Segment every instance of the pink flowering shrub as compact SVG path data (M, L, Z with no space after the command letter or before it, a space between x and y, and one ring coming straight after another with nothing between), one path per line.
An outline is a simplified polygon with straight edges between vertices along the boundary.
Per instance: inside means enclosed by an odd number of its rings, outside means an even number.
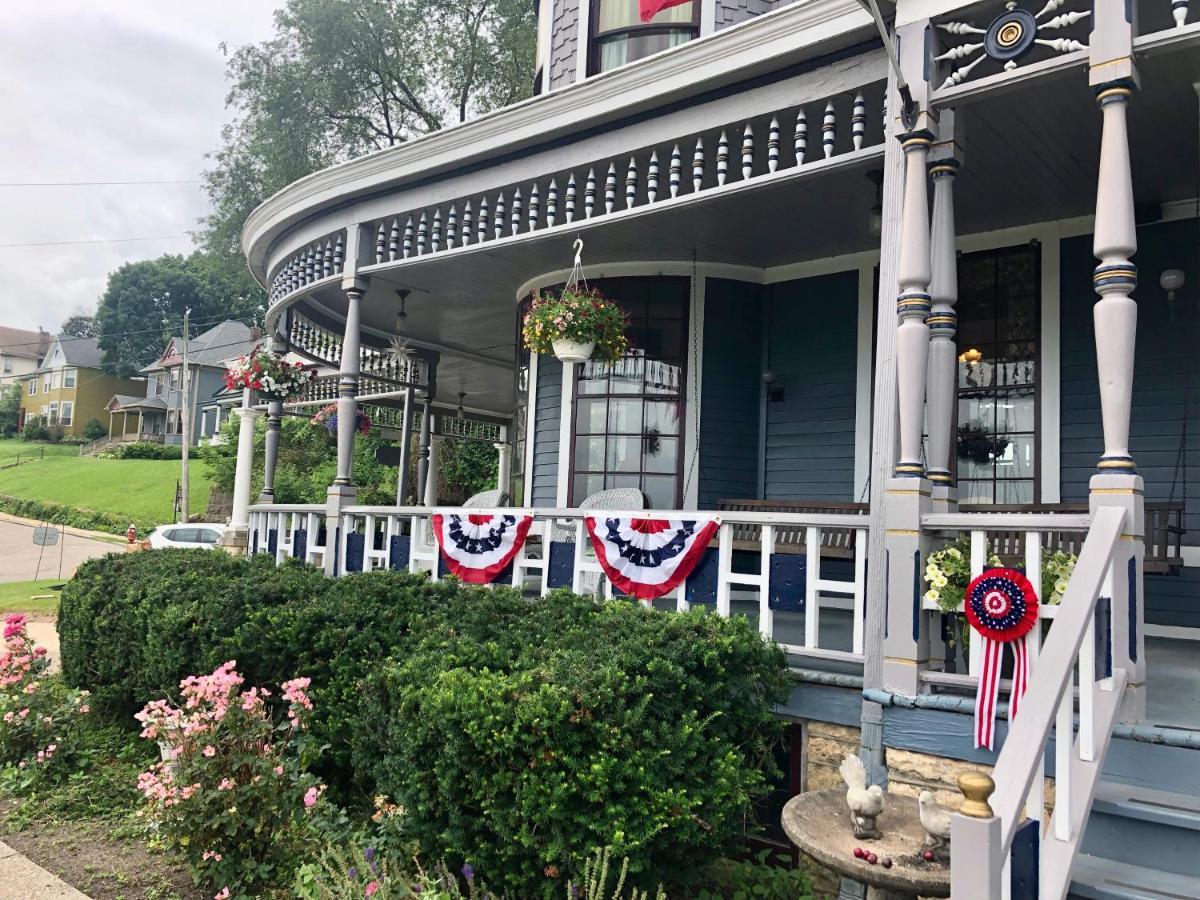
M72 756L77 743L79 719L90 711L87 692L68 690L58 678L48 676L49 659L46 648L34 645L27 632L27 615L11 614L4 619L3 643L0 647L0 768L9 769L9 775L24 784L31 784L47 776L58 775L70 769L63 763Z
M281 684L280 697L286 705L286 717L279 721L272 715L273 691L255 686L242 690L243 680L232 659L205 676L190 676L181 682L181 703L177 706L165 700L150 701L136 717L143 725L141 736L158 742L164 760L140 775L138 785L147 802L147 810L165 837L184 852L197 879L223 899L257 895L258 889L286 881L297 864L308 833L322 813L324 787L306 769L316 749L305 730L312 704L308 696L309 678L297 678Z

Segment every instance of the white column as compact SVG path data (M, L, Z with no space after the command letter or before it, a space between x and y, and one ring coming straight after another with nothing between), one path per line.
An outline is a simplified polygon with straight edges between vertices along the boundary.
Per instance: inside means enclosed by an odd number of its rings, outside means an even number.
M250 407L250 392L247 388L243 393L243 406L233 411L240 417L232 509L229 529L221 539L220 544L234 555L242 555L247 551L250 496L253 471L255 424L262 412Z
M341 356L337 408L337 473L334 484L338 486L350 486L353 479L353 448L356 429L357 401L360 367L360 304L367 287L365 279L354 278L345 288L347 300L347 310Z
M921 457L921 445L929 344L929 328L926 322L930 312L931 299L928 291L931 279L929 218L926 163L933 137L932 131L920 129L899 136L905 156L905 191L903 200L897 272L900 291L897 301L898 322L896 351L900 449L893 476L921 478L926 473Z
M414 490L421 505L426 505L427 488L432 450L433 413L431 407L432 398L428 393L422 404L422 418L418 449L417 482Z
M940 124L942 139L934 150L934 158L929 167L934 189L931 241L931 278L929 291L932 305L927 324L930 336L926 394L926 427L928 438L928 477L941 495L954 486L949 467L957 376L956 349L957 316L954 309L958 296L956 240L953 188L960 162L953 154L953 114L948 111L943 114Z
M436 506L438 501L438 485L439 453L443 438L439 435L432 435L429 442L426 475L423 489L424 505L430 507Z
M497 478L497 487L500 491L508 493L511 480L511 464L512 448L510 444L506 442L493 444L498 453Z

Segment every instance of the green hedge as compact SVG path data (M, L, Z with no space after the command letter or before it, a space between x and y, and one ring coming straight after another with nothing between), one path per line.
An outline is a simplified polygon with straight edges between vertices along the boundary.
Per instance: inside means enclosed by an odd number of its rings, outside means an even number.
M392 572L351 575L334 581L299 563L276 568L267 556L239 560L211 550L166 550L107 557L85 563L63 593L58 620L64 673L70 683L93 690L97 707L131 724L130 714L150 698L175 694L179 680L233 658L249 683L275 683L301 674L313 678L314 734L329 747L320 772L347 799L383 792L407 810L406 828L427 858L471 863L493 886L523 898L558 895L592 849L606 846L629 859L637 883L678 885L695 877L704 865L739 846L753 799L765 792L778 724L771 711L787 694L783 652L762 640L744 618L725 619L702 612L660 613L619 601L605 603L560 592L534 603L505 588L489 591Z
M129 518L122 518L106 513L71 507L51 502L0 495L0 512L23 517L81 529L104 532L124 536L130 523ZM135 522L139 535L148 534L156 525L152 522Z
M104 450L97 454L99 458L127 460L139 459L144 460L181 460L182 452L181 446L176 444L162 444L142 441L119 444Z

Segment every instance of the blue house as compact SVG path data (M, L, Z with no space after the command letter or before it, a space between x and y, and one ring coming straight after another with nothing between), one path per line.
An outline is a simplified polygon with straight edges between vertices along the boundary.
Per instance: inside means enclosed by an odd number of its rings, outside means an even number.
M339 404L339 470L325 505L291 506L269 503L281 406L269 404L265 502L248 505L250 447L242 457L234 519L250 550L322 565L330 575L388 566L441 571L427 537L438 438L488 426L501 435L498 495L535 523L509 577L527 590L594 589L600 569L582 530L587 508L672 519L720 516L719 535L685 583L654 606L746 616L790 653L796 686L788 706L790 770L780 801L832 785L841 752L859 753L897 798L927 790L955 809L964 801L956 778L976 768L991 773L955 820L948 888L955 897L1195 897L1200 870L1200 426L1200 150L1197 93L1200 28L1186 2L895 2L882 25L854 0L740 3L693 0L642 23L631 0L541 0L535 98L308 176L257 207L242 232L249 268L271 294L266 328L274 344L339 372L319 377L296 407ZM997 722L995 748L977 747L972 735L983 648L955 638L957 618L926 597L928 557L962 537L977 575L993 554L1039 583L1043 549L1079 557L1061 604L1044 605L1028 643L1028 687L1017 719ZM631 354L612 365L529 354L518 328L534 292L565 284L579 244L584 276L630 315ZM393 409L423 460L415 485L402 483L394 508L355 505L351 427L360 402ZM245 412L244 442L261 410Z

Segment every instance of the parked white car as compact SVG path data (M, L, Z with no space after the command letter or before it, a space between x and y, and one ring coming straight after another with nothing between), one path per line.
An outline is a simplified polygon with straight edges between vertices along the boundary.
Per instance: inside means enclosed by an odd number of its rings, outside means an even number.
M171 547L182 548L213 548L224 533L227 525L219 523L199 523L193 522L159 526L148 537L151 548L158 549Z

